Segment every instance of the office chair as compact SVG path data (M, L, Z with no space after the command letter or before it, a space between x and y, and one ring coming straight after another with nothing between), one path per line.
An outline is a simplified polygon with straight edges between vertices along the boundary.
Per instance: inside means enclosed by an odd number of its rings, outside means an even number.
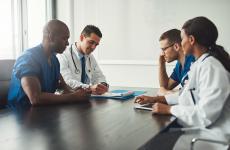
M0 60L0 108L5 106L7 103L7 97L8 93L9 83L11 79L11 75L14 63L15 63L15 60L13 59L3 59L5 60Z
M230 143L222 141L208 139L200 138L193 138L191 142L191 150L194 150L195 143L199 141L202 142L207 142L211 143L224 145L227 146L228 149L226 150L230 150Z

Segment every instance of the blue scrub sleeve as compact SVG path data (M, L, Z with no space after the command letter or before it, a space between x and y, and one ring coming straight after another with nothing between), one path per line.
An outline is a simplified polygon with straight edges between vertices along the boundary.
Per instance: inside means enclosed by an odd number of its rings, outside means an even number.
M175 68L174 68L172 73L170 77L172 79L179 83L180 83L180 81L178 75L178 68L179 70L178 66L179 67L177 63Z
M15 73L17 78L20 79L24 76L35 76L39 77L40 68L38 64L36 63L34 59L30 59L32 58L28 56L23 57L19 58L15 66Z

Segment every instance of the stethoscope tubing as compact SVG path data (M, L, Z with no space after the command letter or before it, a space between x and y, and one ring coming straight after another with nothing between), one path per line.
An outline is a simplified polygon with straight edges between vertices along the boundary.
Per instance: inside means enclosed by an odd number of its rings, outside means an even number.
M73 48L72 50L73 43L70 48L71 57L75 68L75 73L78 74L80 73L80 70L79 70L73 57ZM91 67L91 61L89 57L90 69ZM90 73L91 68L89 71Z

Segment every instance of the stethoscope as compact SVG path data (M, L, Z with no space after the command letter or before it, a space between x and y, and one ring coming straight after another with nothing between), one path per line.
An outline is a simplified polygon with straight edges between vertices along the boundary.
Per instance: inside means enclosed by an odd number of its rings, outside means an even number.
M75 68L75 73L78 74L80 73L80 71L76 64L76 63L73 57L73 48L72 50L73 43L70 48L71 57ZM89 56L89 60L90 68L88 71L90 72L91 68L92 70L91 64L91 60Z

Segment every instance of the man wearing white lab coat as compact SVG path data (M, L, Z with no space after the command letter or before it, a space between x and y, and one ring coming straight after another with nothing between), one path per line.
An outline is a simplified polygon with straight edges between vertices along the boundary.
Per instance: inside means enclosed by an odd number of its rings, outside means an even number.
M65 81L68 85L74 89L75 88L81 87L85 88L89 88L91 89L93 94L102 94L108 91L108 85L106 82L105 76L104 76L93 55L91 54L99 44L101 39L102 35L101 31L96 26L92 25L87 25L83 30L80 36L79 41L72 44L71 44L69 48L67 48L63 54L57 56L59 60L61 73Z

